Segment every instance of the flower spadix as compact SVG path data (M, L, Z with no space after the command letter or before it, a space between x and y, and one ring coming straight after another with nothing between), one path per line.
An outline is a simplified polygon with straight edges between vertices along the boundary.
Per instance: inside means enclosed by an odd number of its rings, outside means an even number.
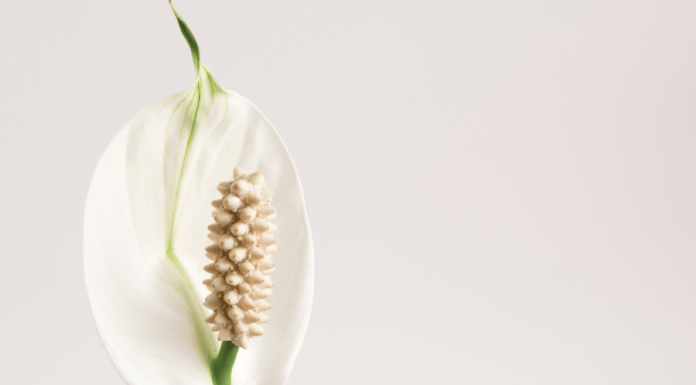
M261 325L271 320L264 312L272 307L264 300L273 293L273 283L269 275L277 270L271 258L279 250L273 235L278 230L277 226L269 221L277 217L276 211L271 202L274 191L265 184L263 175L259 172L248 175L238 166L234 171L234 180L220 183L218 188L223 198L211 202L216 209L213 213L215 223L209 226L210 233L208 237L214 242L206 248L206 255L212 262L203 268L213 276L203 282L211 292L206 298L204 305L214 312L205 321L214 325L211 330L218 331L218 341L230 341L246 350L250 338L264 335L264 330Z
M209 362L218 354L219 342L240 334L213 332L205 320L216 313L202 305L211 292L203 282L211 277L205 250L210 245L209 232L217 236L217 245L227 247L232 245L213 229L209 231L211 209L210 202L221 198L217 188L220 181L239 180L234 171L236 166L263 173L264 183L274 189L273 206L281 215L271 221L270 209L255 208L255 217L251 220L247 212L235 212L235 221L248 225L247 233L235 239L233 248L240 244L259 261L244 279L253 291L237 290L238 301L248 298L254 301L259 326L265 315L274 319L264 325L265 337L254 339L238 354L232 375L232 384L283 384L288 377L308 325L313 289L313 251L300 180L287 150L276 131L255 105L233 92L223 90L200 60L197 44L185 23L177 18L193 54L197 77L194 86L187 91L165 98L142 111L116 135L103 154L96 168L87 197L84 227L84 269L90 304L99 336L120 375L130 385L212 384ZM273 275L274 307L264 313L261 297L269 292L270 281L261 280L269 265L266 259L274 250L278 247L277 272ZM251 337L254 315L244 309L246 335ZM256 189L256 174L250 174L244 182ZM283 229L270 240L271 223ZM214 288L224 289L220 282L205 281ZM225 275L225 286L237 281ZM256 236L256 245L248 248L253 242L247 234ZM235 202L220 203L224 210ZM243 202L253 208L251 199Z

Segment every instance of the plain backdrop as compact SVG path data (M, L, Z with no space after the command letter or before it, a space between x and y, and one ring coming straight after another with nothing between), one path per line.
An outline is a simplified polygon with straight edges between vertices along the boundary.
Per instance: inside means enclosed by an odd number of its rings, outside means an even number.
M695 1L504 1L420 0L286 1L176 0L175 4L199 40L203 60L222 85L247 97L274 123L292 154L303 182L316 251L316 291L311 323L288 385L419 384L696 384L696 5ZM190 55L166 0L72 1L1 1L0 6L0 297L0 375L2 384L123 384L99 342L88 305L82 269L82 219L88 183L101 153L115 134L142 109L165 96L188 89L195 81Z

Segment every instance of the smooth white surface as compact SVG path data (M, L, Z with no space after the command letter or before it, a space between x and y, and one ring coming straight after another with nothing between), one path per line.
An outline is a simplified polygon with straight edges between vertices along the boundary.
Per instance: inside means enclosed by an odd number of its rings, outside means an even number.
M177 8L199 39L203 60L223 86L251 99L273 123L289 148L302 179L317 254L315 298L309 329L288 384L663 384L696 383L696 236L696 71L696 3L689 1L529 1L351 1L238 2L178 0ZM100 344L89 312L82 270L82 217L89 179L106 144L138 111L165 96L189 88L194 76L188 50L165 1L62 2L0 2L0 181L0 249L5 264L0 272L2 382L10 384L122 384ZM44 361L39 369L29 357L34 353Z
M195 130L191 133L192 112L196 107L187 108L194 98L187 91L157 102L140 113L120 131L102 156L92 179L85 209L84 255L85 277L91 308L100 338L122 378L130 385L212 384L207 358L201 356L191 315L199 310L201 319L212 313L199 308L209 293L201 281L211 276L202 268L209 263L204 250L210 243L207 227L213 222L211 201L221 198L216 188L221 181L232 180L234 166L261 171L278 194L273 203L282 216L274 222L283 229L276 237L278 247L284 249L276 255L275 291L279 294L270 300L273 309L267 313L275 321L266 325L266 337L254 339L238 357L232 377L235 385L283 385L289 376L305 335L310 314L314 279L313 249L300 182L291 158L276 131L255 106L235 93L216 93L214 100L210 100L210 85L204 81ZM174 230L173 249L188 279L185 284L167 261L167 232L173 217ZM183 299L181 291L189 292L196 300L192 310ZM206 333L211 325L198 323ZM215 345L211 335L207 344ZM179 197L173 213L177 193Z

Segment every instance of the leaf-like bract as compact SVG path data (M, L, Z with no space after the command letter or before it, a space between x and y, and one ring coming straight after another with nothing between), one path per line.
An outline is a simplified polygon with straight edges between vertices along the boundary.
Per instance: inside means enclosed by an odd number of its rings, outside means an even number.
M275 189L274 204L278 212L276 241L280 249L274 260L278 269L274 275L275 291L268 314L274 320L265 326L266 335L252 341L248 349L239 354L232 375L233 385L260 384L269 385L282 384L287 380L307 327L313 292L313 249L300 181L290 155L275 129L254 105L235 93L222 90L202 64L197 83L189 90L158 102L138 114L112 141L99 161L88 193L84 226L84 267L90 303L99 335L118 372L129 385L211 384L208 362L216 353L219 346L204 319L211 312L201 306L207 291L202 282L209 275L204 272L207 227L211 222L211 201L218 198L217 184L230 179L235 166L264 173L267 185Z

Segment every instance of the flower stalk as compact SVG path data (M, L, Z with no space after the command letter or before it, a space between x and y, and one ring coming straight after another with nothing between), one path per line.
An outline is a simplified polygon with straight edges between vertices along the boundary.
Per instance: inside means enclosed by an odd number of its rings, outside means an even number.
M230 341L223 341L219 352L216 358L215 358L210 361L210 369L213 382L214 385L231 385L231 372L235 362L239 347Z

